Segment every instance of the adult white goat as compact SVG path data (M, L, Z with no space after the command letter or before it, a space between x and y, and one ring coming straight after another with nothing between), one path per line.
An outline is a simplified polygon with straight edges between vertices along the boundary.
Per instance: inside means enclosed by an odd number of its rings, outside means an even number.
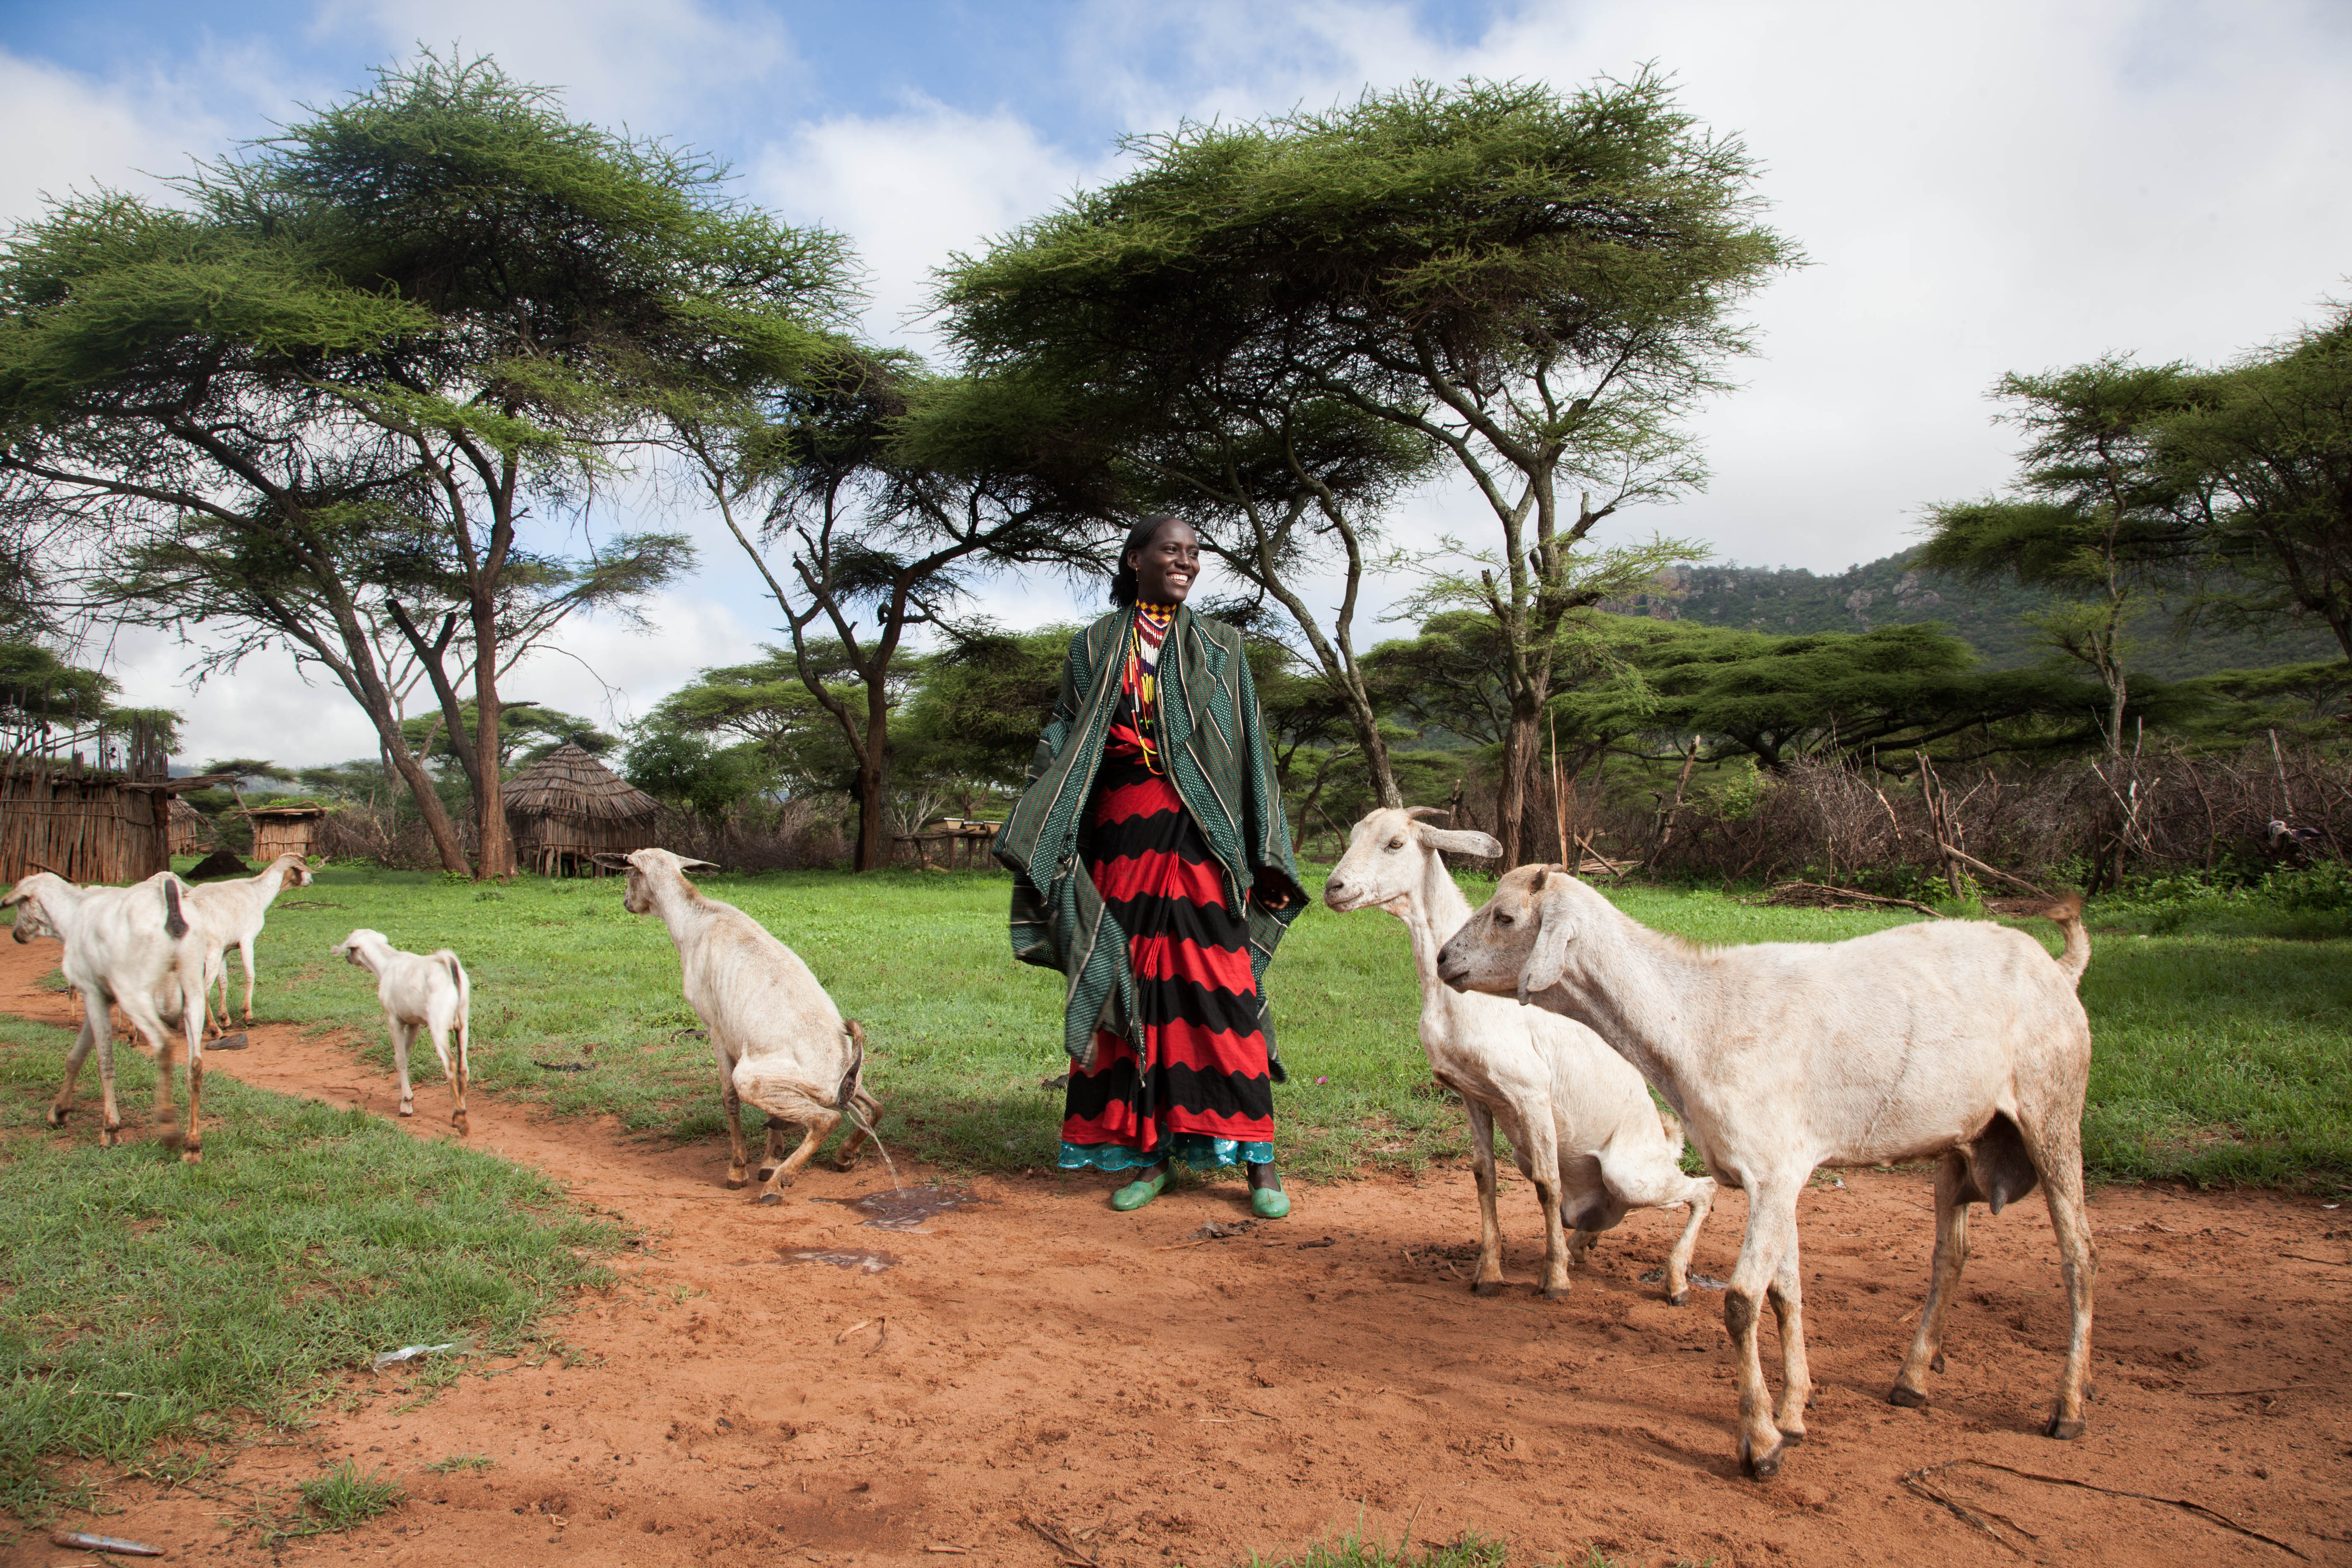
M371 972L378 980L378 994L394 1049L400 1092L398 1114L404 1118L415 1114L408 1052L420 1027L429 1031L437 1058L454 1089L453 1124L462 1136L469 1132L466 1102L469 1074L470 979L454 952L445 948L423 956L394 948L383 932L361 927L331 949L331 952ZM457 1048L453 1060L447 1041L454 1026Z
M1328 878L1323 900L1338 912L1377 907L1399 917L1407 926L1423 994L1419 1034L1436 1079L1464 1098L1482 1220L1475 1292L1486 1296L1501 1289L1501 1237L1497 1215L1493 1131L1500 1123L1519 1169L1534 1184L1545 1216L1547 1250L1542 1292L1549 1300L1568 1293L1568 1273L1600 1233L1615 1226L1630 1208L1688 1204L1689 1218L1665 1263L1665 1294L1677 1306L1685 1300L1688 1262L1713 1201L1715 1182L1685 1175L1677 1165L1683 1139L1659 1114L1638 1072L1582 1024L1500 997L1455 992L1438 977L1438 950L1471 915L1471 907L1444 866L1444 854L1497 857L1500 844L1484 833L1440 828L1419 819L1436 808L1375 808L1353 827L1348 849Z
M726 1185L740 1190L749 1181L747 1152L740 1123L740 1102L748 1100L770 1115L758 1204L777 1205L799 1171L847 1115L857 1126L835 1162L846 1171L884 1109L862 1086L865 1043L860 1026L845 1020L800 957L738 908L706 896L687 879L686 871L719 868L657 847L620 855L598 855L599 863L628 871L623 906L631 913L660 916L681 958L683 994L706 1028L716 1061L732 1152ZM801 1142L786 1156L781 1131L785 1121L804 1129Z
M254 942L263 929L267 910L284 886L306 887L313 881L312 874L299 853L281 854L259 876L201 883L190 889L189 908L206 942L206 1020L209 1025L211 989L216 977L220 994L220 1033L227 1031L229 980L226 963L226 948L233 944L240 951L246 980L243 1022L250 1026L255 983Z
M2063 926L2065 950L2056 961L2026 934L1988 922L1927 921L1833 944L1777 943L1702 950L1638 924L1564 869L1535 866L1515 869L1440 952L1439 972L1450 985L1519 998L1585 1023L1636 1067L1675 1109L1717 1181L1748 1191L1749 1221L1726 1299L1726 1320L1739 1363L1741 1464L1759 1480L1777 1473L1785 1444L1800 1443L1811 1386L1803 1344L1796 1204L1813 1168L1939 1158L1933 1277L1914 1342L1889 1399L1899 1405L1924 1406L1923 1376L1939 1366L1942 1326L1967 1255L1968 1205L2002 1205L2043 1185L2072 1310L2072 1331L2049 1435L2073 1438L2083 1431L2096 1264L2084 1205L2079 1133L2092 1042L2075 987L2090 956L2076 897L2036 910ZM1771 1411L1758 1350L1758 1307L1768 1296L1780 1325L1785 1384Z
M95 1047L101 1085L100 1147L114 1146L121 1128L115 1090L111 1006L120 1005L158 1064L155 1120L171 1121L173 1063L172 1019L183 1026L188 1048L188 1103L185 1131L164 1135L188 1163L200 1162L204 947L185 912L187 886L166 870L129 887L79 887L52 873L37 872L19 880L0 905L16 911L11 936L20 943L47 935L60 941L66 948L60 967L84 1004L81 1027L67 1058L63 1081L47 1114L48 1126L62 1126L69 1111L79 1070Z

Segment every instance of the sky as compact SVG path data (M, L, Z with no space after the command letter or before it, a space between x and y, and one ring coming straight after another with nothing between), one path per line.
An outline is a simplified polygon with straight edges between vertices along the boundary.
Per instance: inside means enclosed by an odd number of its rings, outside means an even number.
M1759 352L1694 424L1712 475L1702 494L1612 519L1628 539L1654 531L1705 542L1717 559L1834 572L1914 543L1924 506L2003 486L2016 443L1987 394L2000 376L2125 353L2216 363L2278 340L2346 295L2352 267L2352 119L2341 108L2352 68L2352 8L2333 1L1995 0L1966 6L1706 0L1530 0L1433 5L1267 0L789 3L709 0L273 0L250 4L0 1L0 220L37 217L44 196L102 184L138 189L365 85L370 69L427 47L490 54L516 76L561 89L572 113L700 147L731 164L743 199L848 236L865 266L869 334L940 357L921 310L933 268L1123 170L1120 136L1341 103L1369 89L1475 76L1578 86L1653 67L1671 75L1683 107L1759 157L1769 219L1809 261L1748 301ZM583 621L509 678L505 690L620 725L705 668L750 658L779 619L716 521L624 491L591 524L680 527L702 546L700 572L649 605L652 632ZM183 710L185 756L259 755L299 765L373 754L373 732L339 689L304 687L285 655L260 654L191 692L189 640L124 633L103 649L129 700ZM1015 626L1083 618L1100 604L1054 581L992 583L970 608ZM1479 528L1475 499L1443 484L1401 501L1389 528L1405 544Z

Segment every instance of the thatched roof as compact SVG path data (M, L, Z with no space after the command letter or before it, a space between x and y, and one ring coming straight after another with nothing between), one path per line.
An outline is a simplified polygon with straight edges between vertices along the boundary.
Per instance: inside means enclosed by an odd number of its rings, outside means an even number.
M571 821L627 820L650 816L660 811L660 802L618 777L578 745L565 742L503 785L503 801L507 811L527 816L545 816Z

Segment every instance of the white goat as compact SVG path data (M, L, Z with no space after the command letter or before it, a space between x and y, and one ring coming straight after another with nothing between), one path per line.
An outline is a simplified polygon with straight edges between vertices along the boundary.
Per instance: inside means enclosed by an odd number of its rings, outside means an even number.
M630 913L659 915L680 956L684 996L704 1025L715 1057L732 1153L726 1185L740 1190L749 1180L740 1104L747 1100L770 1115L758 1203L772 1205L846 1113L857 1125L835 1163L846 1171L883 1108L863 1087L864 1037L856 1023L844 1021L835 1004L801 959L741 910L702 894L683 873L717 867L655 847L623 855L599 855L599 863L628 870L624 906ZM784 1121L803 1127L803 1140L786 1157L781 1130Z
M2084 1205L2079 1131L2093 1041L2074 989L2090 956L2076 897L2035 910L2063 926L2065 950L2056 961L2024 933L1988 922L1927 921L1830 944L1779 943L1702 950L1642 926L1560 868L1517 868L1440 952L1439 973L1454 987L1510 995L1585 1022L1650 1079L1678 1112L1716 1179L1749 1194L1748 1230L1727 1294L1726 1320L1739 1363L1741 1464L1758 1480L1778 1472L1784 1445L1801 1442L1811 1386L1804 1352L1796 1207L1814 1168L1939 1158L1933 1277L1915 1340L1889 1399L1899 1405L1924 1406L1923 1375L1940 1367L1942 1326L1967 1255L1968 1205L1984 1200L1993 1210L2043 1185L2072 1310L2072 1332L2049 1435L2067 1439L2082 1434L2096 1264ZM1758 1349L1759 1298L1769 1298L1780 1325L1785 1383L1777 1410L1770 1410Z
M307 887L314 878L299 855L291 852L278 856L259 876L203 883L190 889L190 910L205 938L206 948L205 1002L209 1024L211 988L216 977L220 994L220 1032L226 1033L228 1022L228 975L226 964L226 949L233 943L240 951L246 979L243 1022L250 1026L255 983L254 942L263 928L267 910L284 886Z
M400 1094L398 1115L407 1118L415 1113L408 1053L419 1028L429 1029L436 1054L455 1091L452 1123L462 1136L469 1132L466 1103L469 1074L470 980L454 952L445 948L423 956L393 948L383 933L363 927L353 931L330 952L373 973L395 1058ZM457 1049L453 1062L447 1040L454 1026Z
M1658 1112L1638 1072L1582 1024L1498 997L1454 991L1438 977L1437 952L1473 911L1444 864L1444 854L1496 857L1501 846L1484 833L1439 828L1418 819L1435 808L1375 809L1354 826L1348 849L1328 879L1323 900L1335 911L1382 908L1406 923L1422 986L1421 1039L1437 1081L1462 1096L1467 1114L1481 1216L1480 1257L1474 1291L1487 1296L1502 1289L1493 1129L1501 1124L1521 1173L1534 1184L1545 1217L1547 1247L1542 1294L1555 1300L1569 1290L1568 1273L1600 1233L1615 1226L1629 1208L1688 1204L1689 1218L1665 1262L1665 1291L1673 1304L1685 1302L1689 1259L1712 1204L1716 1183L1680 1171L1681 1135Z
M16 911L12 938L21 943L47 935L64 943L63 972L84 1003L81 1028L67 1058L64 1079L46 1118L51 1127L62 1126L70 1110L78 1073L95 1047L101 1085L100 1147L111 1147L119 1139L121 1121L115 1090L111 1007L119 1004L159 1064L154 1110L158 1122L171 1120L173 1084L173 1035L166 1021L180 1022L188 1046L189 1093L185 1131L164 1135L188 1163L200 1160L204 948L185 913L186 885L167 870L127 888L78 887L49 872L37 872L19 880L0 905Z

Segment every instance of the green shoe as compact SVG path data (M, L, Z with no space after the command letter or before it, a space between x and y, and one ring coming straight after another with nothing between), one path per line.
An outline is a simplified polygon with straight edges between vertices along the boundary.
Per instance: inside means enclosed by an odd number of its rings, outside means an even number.
M1116 1212L1129 1212L1139 1209L1150 1203L1163 1190L1169 1179L1169 1173L1163 1170L1160 1174L1142 1177L1118 1189L1111 1195L1110 1205Z
M1286 1216L1290 1211L1290 1201L1281 1186L1281 1180L1277 1170L1269 1163L1249 1165L1248 1171L1251 1185L1251 1205L1254 1215L1262 1219L1277 1219Z

